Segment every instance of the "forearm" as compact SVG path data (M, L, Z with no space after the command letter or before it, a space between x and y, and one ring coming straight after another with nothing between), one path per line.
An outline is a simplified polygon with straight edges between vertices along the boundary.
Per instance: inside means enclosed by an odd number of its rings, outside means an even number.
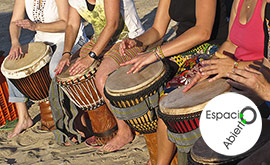
M9 27L11 42L12 46L13 44L17 44L19 43L19 39L20 33L21 29L20 31L21 28L15 25L15 22L11 22Z
M199 27L196 26L191 28L181 35L172 41L167 43L160 47L165 57L167 57L180 53L184 52L208 40L209 40L210 34L206 31L203 30Z
M140 41L143 45L143 46L147 46L152 44L158 41L163 38L164 34L162 35L160 35L158 31L153 27L151 27L151 28L141 35L137 37L136 36L136 40Z
M96 53L96 55L100 55L109 42L111 38L114 34L118 26L119 25L113 24L111 25L106 25L102 31L99 37L92 50L92 51Z
M38 31L47 32L54 33L61 32L65 32L66 26L66 21L60 20L55 22L49 23L37 23L36 25L36 29L34 30Z
M64 52L71 52L71 51L76 40L79 29L79 27L75 27L71 25L68 25L65 32L64 50Z

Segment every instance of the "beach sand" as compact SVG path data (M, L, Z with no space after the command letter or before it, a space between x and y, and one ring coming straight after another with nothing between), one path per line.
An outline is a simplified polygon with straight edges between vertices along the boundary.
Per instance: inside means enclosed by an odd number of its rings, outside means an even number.
M98 152L94 149L86 147L84 143L79 145L66 147L56 144L53 133L40 130L41 125L40 121L39 108L38 104L34 104L30 107L29 112L35 123L34 126L28 129L16 137L7 140L7 135L9 131L0 131L0 164L44 164L48 165L55 164L98 164L102 165L104 164L108 165L121 164L145 164L149 158L147 148L144 139L142 135L137 135L133 142L127 145L117 152L105 154ZM4 55L7 55L10 47L9 31L8 28L11 17L14 0L0 0L0 43L0 50L5 51ZM135 0L135 4L139 15L143 24L146 29L152 25L156 11L156 8L158 4L158 0L149 0L145 1L139 0ZM26 30L22 30L21 36L20 40L22 44L28 43L32 38L34 34L33 32ZM170 35L166 36L166 39L170 37L172 31L170 25Z

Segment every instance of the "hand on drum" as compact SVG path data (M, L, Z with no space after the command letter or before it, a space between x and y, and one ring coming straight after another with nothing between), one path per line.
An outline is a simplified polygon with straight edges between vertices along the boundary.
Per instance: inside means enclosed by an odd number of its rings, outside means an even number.
M139 53L138 56L122 64L120 64L120 66L124 66L126 65L133 64L133 65L129 71L128 70L127 74L134 73L138 72L142 67L153 62L157 60L157 59L153 52L149 52L145 53Z
M123 56L127 55L125 53L125 49L129 49L134 47L137 46L142 46L143 44L139 41L135 39L133 39L127 38L123 40L120 45L119 50L121 55Z
M243 84L249 88L249 90L251 89L255 91L261 98L267 101L270 101L270 76L270 69L266 67L261 64L260 67L257 67L256 65L256 70L252 65L249 67L245 67L245 69L244 70L240 69L235 69L234 68L233 73L228 73L228 77L236 81L237 82L231 81L233 80L228 80L228 83L232 85L234 87L239 88L241 84L243 87ZM244 90L242 91L241 91L244 96L246 94L243 94L248 92Z
M18 44L12 44L12 46L10 50L9 54L7 58L11 60L17 60L18 59L24 54L21 47L20 43L16 43Z
M24 19L22 20L18 20L15 22L16 26L23 27L21 28L27 29L32 31L36 31L36 23L33 22L28 19Z
M71 59L70 54L67 53L63 55L55 70L54 69L55 75L56 75L60 74L62 71L65 65L69 66L70 64L70 57Z
M196 76L192 79L190 83L183 89L183 92L186 92L193 86L198 82L203 80L207 78L208 76L216 74L213 78L209 79L209 83L210 82L214 81L222 77L226 77L228 72L232 71L232 70L234 66L234 60L228 57L226 58L220 58L209 60L202 61L203 68L200 69L200 72L197 72Z
M90 67L94 60L95 59L90 58L92 57L86 56L85 57L81 57L77 59L75 63L71 68L69 71L70 75L74 75L79 74L83 72L88 68Z

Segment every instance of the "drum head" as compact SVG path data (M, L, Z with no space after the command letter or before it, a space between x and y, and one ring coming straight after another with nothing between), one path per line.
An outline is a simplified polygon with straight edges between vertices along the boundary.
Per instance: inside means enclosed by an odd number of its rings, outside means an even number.
M77 74L73 76L71 76L69 72L70 68L74 65L76 61L79 57L78 55L73 55L70 63L72 64L68 67L69 66L65 66L63 70L60 74L56 76L57 81L64 82L68 82L72 80L74 81L75 80L79 79L81 80L85 78L84 75L86 76L90 76L94 74L95 74L97 68L100 64L100 61L96 60L94 61L90 67L83 72L79 74Z
M42 42L33 42L35 43L30 43L22 46L22 50L24 54L24 57L17 60L10 60L6 58L5 59L2 64L1 69L2 73L8 78L13 79L18 79L26 77L38 71L49 62L51 57L50 56L52 52L50 46Z
M185 88L183 87L173 90L170 94L163 98L161 102L160 103L160 108L161 112L170 115L179 115L193 113L198 111L202 111L202 110L207 102L208 101L218 95L230 90L230 85L223 79L219 79L212 82L208 82L208 80L205 80L199 83L193 87L188 91L185 94L181 91Z
M165 74L166 70L164 64L160 61L159 61L146 66L138 72L134 74L127 74L127 73L132 66L133 65L129 65L121 67L110 74L107 80L105 85L106 91L112 95L116 95L120 94L124 95L125 94L129 94L136 93L138 90L141 91L149 87L161 77Z

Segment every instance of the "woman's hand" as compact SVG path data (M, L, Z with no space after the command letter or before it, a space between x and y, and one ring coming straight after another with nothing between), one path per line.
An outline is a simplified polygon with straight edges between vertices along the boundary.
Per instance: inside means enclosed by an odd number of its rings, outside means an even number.
M139 41L135 39L134 39L127 38L123 40L120 45L119 50L121 55L124 56L125 56L125 49L129 49L134 47L137 46L143 46L142 42Z
M74 75L79 74L83 72L88 68L90 67L94 60L95 59L90 58L92 57L86 56L85 57L81 57L77 59L75 63L71 68L69 71L70 75Z
M202 71L202 76L208 76L212 75L217 74L217 75L210 79L209 78L209 82L211 82L218 79L222 77L226 77L228 72L231 72L234 67L234 60L228 57L227 58L215 59L202 61L202 64L206 66L200 69L201 73Z
M205 80L208 76L203 76L201 72L199 72L201 71L197 72L195 77L192 79L190 83L186 85L182 91L185 92L186 92L196 84L197 82Z
M32 31L36 31L37 24L33 22L28 19L24 19L22 20L18 20L15 22L16 26L23 27L21 28L27 29Z
M120 64L120 66L124 66L126 65L133 64L133 67L126 73L128 74L132 72L132 73L136 73L137 72L144 66L153 62L157 60L157 59L153 52L148 52L146 53L139 53L138 56L122 64Z
M9 54L7 58L10 60L15 60L20 58L21 56L22 55L23 55L22 49L20 43L16 43L18 44L12 44L12 46L10 50Z
M261 98L267 101L270 101L270 69L264 66L262 66L258 69L256 69L256 70L250 67L245 67L245 69L244 70L240 69L235 69L234 68L233 73L228 73L228 77L241 84L243 84L249 88L251 91L251 89L255 91ZM229 83L235 85L232 80L228 80Z
M69 66L70 64L70 58L71 60L70 54L67 53L63 55L62 58L58 64L55 70L54 69L55 75L56 75L60 74L62 71L65 65Z
M198 82L204 80L211 75L216 74L217 74L216 76L210 79L209 78L209 82L216 80L222 77L226 77L226 74L232 70L234 66L234 61L232 58L228 57L224 58L214 58L210 60L206 60L201 62L201 63L203 66L200 70L187 86L183 89L183 92L186 92L191 88Z

